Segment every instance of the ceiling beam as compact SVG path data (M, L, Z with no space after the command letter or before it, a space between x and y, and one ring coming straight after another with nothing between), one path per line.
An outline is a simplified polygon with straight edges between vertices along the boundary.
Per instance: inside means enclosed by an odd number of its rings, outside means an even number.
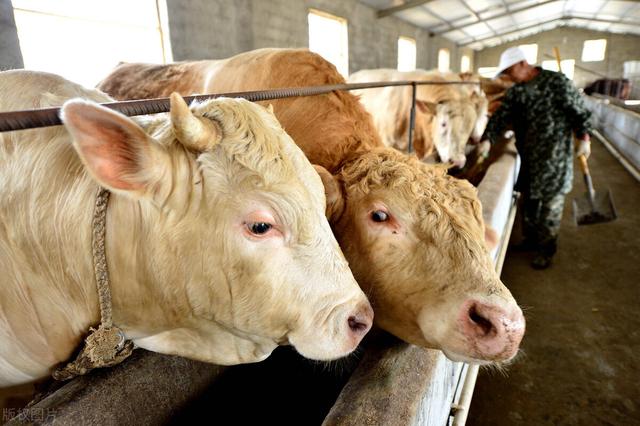
M434 35L441 35L445 33L457 30L460 30L464 28L487 20L491 20L500 18L537 7L552 3L559 1L560 0L548 0L540 3L534 4L517 9L511 8L511 10L503 13L486 18L486 19L471 23L457 26L440 31L434 33Z
M501 37L529 29L549 23L557 21L568 21L572 19L576 19L606 23L635 25L640 26L640 22L618 21L602 19L597 19L586 17L568 15L540 22L534 24L508 31L488 36L457 44L461 47L464 47L474 43L488 40L493 38L497 38Z
M509 8L516 8L524 3L530 3L530 0L523 0L512 3L506 7L503 5L494 4L484 9L474 12L479 15L483 15L490 12L494 10L498 7L503 7L510 12L514 12ZM468 16L463 16L458 18L453 19L450 21L452 25L456 24L458 22L464 21L468 19ZM439 32L451 31L449 28L437 30L441 25L437 24L431 28L435 31L436 30ZM475 22L464 24L464 26L468 25L472 25L478 23L478 21ZM552 0L555 1L568 1L566 0ZM492 19L495 17L490 17L486 19ZM504 4L504 0L500 0L503 2Z
M484 22L487 27L495 34L493 35L497 34L496 30L490 25L486 22L485 23L479 15L479 14L474 11L466 2L465 0L459 0L462 4L478 21L479 22ZM508 6L506 9L508 10Z
M376 12L377 18L381 18L392 15L395 13L405 10L417 7L430 2L434 0L411 0L403 4L396 6L380 10Z
M632 3L631 6L622 13L622 16L626 16L634 10L634 9L639 8L640 8L640 4L636 3ZM604 31L609 31L611 27L614 24L610 24Z
M477 42L482 42L490 39L497 38L529 29L553 22L563 20L567 18L561 17L551 19L533 24L528 26L519 28L512 30L481 38L458 44L459 47L464 47Z
M573 15L567 15L562 18L568 20L572 19L576 19L596 22L614 24L623 24L640 26L640 22L636 21L611 20L605 19L587 17L583 16Z
M381 18L392 15L397 12L412 8L413 8L430 2L434 0L412 0L400 5L384 9L377 11L377 18Z

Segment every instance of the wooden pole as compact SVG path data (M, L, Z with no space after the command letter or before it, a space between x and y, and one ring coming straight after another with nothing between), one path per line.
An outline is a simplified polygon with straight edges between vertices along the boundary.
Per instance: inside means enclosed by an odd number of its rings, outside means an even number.
M561 60L559 49L558 47L553 47L553 51L558 65L558 71L562 73Z

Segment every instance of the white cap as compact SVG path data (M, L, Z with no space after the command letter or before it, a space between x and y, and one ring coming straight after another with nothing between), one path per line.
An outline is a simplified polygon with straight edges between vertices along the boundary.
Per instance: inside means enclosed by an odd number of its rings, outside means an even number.
M507 49L501 54L500 58L500 62L495 76L497 77L499 75L505 70L521 61L526 61L526 57L524 51L516 46Z

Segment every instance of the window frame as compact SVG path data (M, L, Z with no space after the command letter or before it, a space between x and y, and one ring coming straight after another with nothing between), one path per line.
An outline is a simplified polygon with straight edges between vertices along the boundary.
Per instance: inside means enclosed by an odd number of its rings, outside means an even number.
M437 67L438 71L443 72L447 72L451 71L451 52L449 48L443 47L438 49L438 58ZM446 53L447 58L446 63L446 68L442 65L444 65L441 60L443 56L442 55Z
M397 44L397 71L415 71L417 64L417 44L416 40L410 37L403 36L399 36ZM409 62L412 62L412 65L408 67L401 66L404 62L401 57L401 46L402 42L408 43L404 46L412 46L412 60Z
M583 41L583 45L581 57L581 62L600 62L604 61L606 57L607 45L607 39L605 38L603 39L591 39ZM589 42L592 46L597 43L599 44L599 42L602 42L601 52L597 57L599 59L594 59L596 56L590 57L589 52L591 52L595 47L588 49L588 44Z
M319 54L334 65L340 74L347 78L349 74L349 39L348 34L349 30L348 23L348 19L314 8L309 8L307 12L308 38L308 44L309 50ZM339 63L334 63L331 58L326 57L327 55L312 46L311 22L310 18L312 14L318 17L331 20L340 23L343 29L343 33L344 39L340 41L344 44L342 47L343 51L338 53Z

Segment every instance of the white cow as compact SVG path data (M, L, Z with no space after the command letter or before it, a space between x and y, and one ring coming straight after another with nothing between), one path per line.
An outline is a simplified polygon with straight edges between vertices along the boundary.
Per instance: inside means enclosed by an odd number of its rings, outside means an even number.
M486 125L486 119L477 119L486 116L486 101L481 91L465 85L418 85L416 93L416 106L415 129L413 142L416 154L421 160L430 157L435 149L440 161L458 167L463 167L466 161L465 147L469 138L479 139ZM412 91L411 87L385 87L374 89L365 89L355 92L367 110L372 114L375 125L385 145L406 151L408 143L409 113L411 107ZM417 70L409 72L402 72L392 69L360 70L351 75L348 81L354 83L377 81L414 81L459 82L463 80L457 74L434 71ZM481 113L484 104L485 113Z
M97 190L100 185L112 191L107 213L106 254L110 276L114 321L139 348L220 364L235 364L264 360L278 344L292 344L304 357L325 360L343 356L353 351L372 323L372 309L355 281L326 220L324 190L319 176L267 108L242 100L220 99L187 106L178 95L172 96L171 113L131 119L94 103L112 101L100 91L86 89L51 74L20 71L0 72L0 112L63 104L63 126L0 134L0 387L23 383L47 376L55 365L68 360L89 328L100 321L91 250L91 223Z

